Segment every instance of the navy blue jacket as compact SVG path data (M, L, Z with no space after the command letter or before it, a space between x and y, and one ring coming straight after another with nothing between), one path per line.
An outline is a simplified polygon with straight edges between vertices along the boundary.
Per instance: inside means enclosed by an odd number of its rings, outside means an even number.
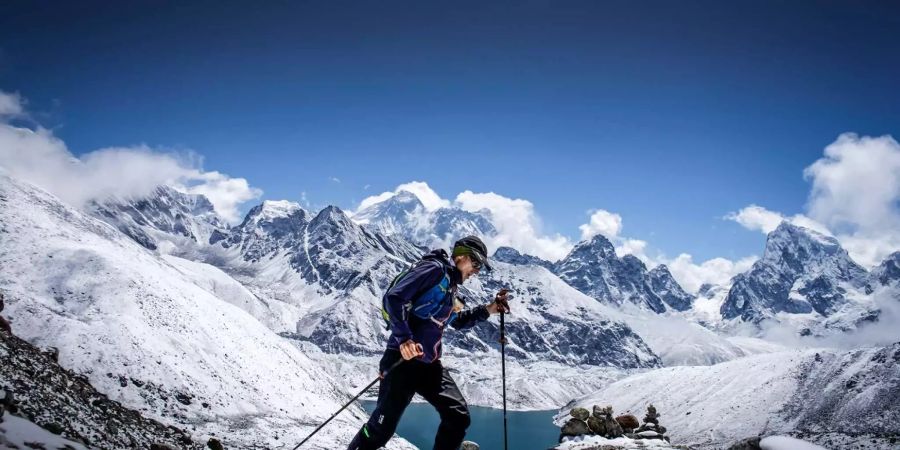
M392 332L387 344L388 349L399 350L399 345L410 339L422 345L424 354L419 360L430 363L440 358L442 336L447 323L455 329L465 329L489 318L490 314L484 305L453 314L453 300L458 286L462 281L462 274L448 259L447 253L439 248L423 256L424 260L438 261L442 264L419 264L398 281L396 285L385 293L385 305L390 319ZM450 288L439 309L430 319L423 319L411 314L405 314L404 309L408 310L417 296L441 282L446 273L449 277Z

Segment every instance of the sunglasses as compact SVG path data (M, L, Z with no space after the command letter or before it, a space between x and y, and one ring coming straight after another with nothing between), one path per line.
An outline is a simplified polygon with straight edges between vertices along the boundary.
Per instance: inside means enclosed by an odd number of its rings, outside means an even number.
M473 254L468 255L470 256L470 260L473 268L477 271L481 270L483 267L483 263L479 257L473 253Z

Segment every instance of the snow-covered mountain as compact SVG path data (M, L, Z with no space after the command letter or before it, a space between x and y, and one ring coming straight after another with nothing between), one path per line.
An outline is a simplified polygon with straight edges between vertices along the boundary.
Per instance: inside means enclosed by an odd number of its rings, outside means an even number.
M756 323L768 318L782 319L786 315L802 315L819 322L824 318L837 315L844 316L839 328L853 328L860 321L875 320L877 313L866 299L872 291L867 271L852 260L836 239L806 228L784 222L768 235L763 257L755 263L749 271L736 276L720 310L723 319L739 318L745 321Z
M303 436L348 399L337 383L317 363L241 309L221 299L189 274L108 224L68 206L40 189L0 174L0 288L7 296L7 314L17 335L37 345L58 347L60 364L86 375L91 383L110 398L155 419L204 435L227 436L226 444L244 448L254 445L276 446L279 438ZM309 447L331 449L335 441L347 442L354 429L364 419L362 410L354 406Z
M900 286L900 251L891 254L881 263L870 272L870 285L874 288L879 286L894 287Z
M648 280L652 291L659 296L664 303L674 310L679 311L684 311L690 309L696 297L687 293L675 279L666 265L660 264L648 272Z
M304 297L285 300L300 312L293 335L312 342L325 351L365 355L380 353L384 344L383 323L379 313L381 294L392 277L427 250L416 246L399 234L385 235L370 226L357 224L337 207L329 206L313 216L295 203L267 201L251 210L241 224L229 230L218 230L198 257L230 274L264 302L287 298L271 292L303 286ZM590 364L625 368L658 366L660 360L624 322L614 320L593 301L568 286L548 270L498 263L497 271L480 275L462 291L476 304L488 301L500 285L512 288L522 306L519 313L510 316L510 325L511 357L532 361L554 361L571 364ZM489 324L448 338L450 352L484 352L496 346L497 325ZM421 203L413 194L402 192L386 201L375 205L366 211L391 212L421 210ZM156 229L155 233L165 234L167 229ZM258 316L268 311L253 312Z
M403 236L415 243L428 246L448 245L454 240L467 235L491 236L496 234L496 230L490 219L490 214L487 210L476 212L469 212L457 207L443 207L432 210L428 210L418 197L412 192L402 190L388 198L356 212L352 217L357 223L365 225L386 235L398 235Z
M207 242L186 242L184 247L167 247L164 259L213 294L253 315L273 330L296 340L297 347L308 351L313 344L319 361L337 378L347 392L357 389L369 376L384 345L386 332L379 314L381 293L392 277L426 250L410 243L402 234L385 235L371 226L354 223L339 208L329 207L312 215L293 202L266 202L251 209L244 221L231 229L215 229ZM500 285L510 287L516 295L515 312L508 317L509 361L512 370L521 366L522 395L512 404L525 409L556 406L577 394L588 392L628 370L660 366L662 360L617 312L573 289L541 264L526 266L498 263L496 272L481 274L462 291L472 306L488 302ZM497 318L465 332L448 331L445 352L449 360L470 361L459 366L460 380L483 380L479 382L460 382L471 403L495 407L501 399L485 387L497 380L484 378L489 370L471 361L493 361L499 357L497 339ZM597 375L585 381L576 367L590 367ZM153 229L152 234L164 236L167 230ZM696 351L689 358L709 359Z
M741 439L760 435L791 434L830 448L861 448L884 449L896 448L890 439L900 434L900 423L894 419L900 407L900 343L889 346L845 351L821 349L783 352L752 356L710 366L663 368L630 376L615 382L597 392L579 399L564 407L557 418L559 425L573 406L612 405L617 413L632 413L640 417L650 403L661 412L660 424L666 426L673 442L698 448L724 448Z
M658 313L663 313L668 309L681 310L688 309L694 298L683 290L665 266L658 267L649 272L643 262L633 255L617 256L613 244L602 235L597 235L590 239L579 242L566 257L555 264L555 271L559 277L580 291L602 302L613 305L621 305L628 302Z
M497 249L492 256L493 260L507 263L515 265L534 265L546 268L552 272L554 267L553 263L532 255L524 254L520 253L518 250L504 246Z
M135 198L110 198L100 202L95 201L88 205L88 209L96 216L109 223L148 249L155 250L163 243L175 242L167 247L184 247L186 242L205 242L219 230L227 228L217 215L211 202L205 196L184 193L167 186L159 186L151 195Z

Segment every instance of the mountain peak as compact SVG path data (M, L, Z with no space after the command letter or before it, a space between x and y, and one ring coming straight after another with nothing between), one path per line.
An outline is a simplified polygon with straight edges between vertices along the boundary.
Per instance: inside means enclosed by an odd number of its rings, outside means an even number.
M243 227L252 224L257 224L261 222L271 222L277 219L287 218L299 212L305 213L305 211L298 203L285 200L267 200L254 207L249 211L241 225Z
M503 262L515 265L538 265L552 271L552 263L535 256L522 253L512 247L504 246L500 246L494 253L492 257L495 261Z
M781 312L800 314L815 312L823 316L830 316L849 303L854 296L850 291L864 291L868 278L867 272L850 258L848 253L835 238L802 226L784 221L767 236L766 247L762 258L754 263L750 271L737 275L721 309L722 316L727 319L738 317L750 321L757 322Z

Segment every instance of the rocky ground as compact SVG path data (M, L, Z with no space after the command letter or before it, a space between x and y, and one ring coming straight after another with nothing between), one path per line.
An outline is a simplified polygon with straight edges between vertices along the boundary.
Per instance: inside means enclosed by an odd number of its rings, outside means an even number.
M150 448L155 445L159 448L206 448L203 443L194 442L187 432L146 418L97 392L86 378L62 367L57 363L55 351L43 351L4 330L0 330L0 384L1 393L0 412L4 420L0 424L0 447L15 448L14 440L23 440L13 434L27 429L28 433L40 434L38 428L28 428L27 420L53 435L59 435L60 448L74 448L77 443L93 448Z

